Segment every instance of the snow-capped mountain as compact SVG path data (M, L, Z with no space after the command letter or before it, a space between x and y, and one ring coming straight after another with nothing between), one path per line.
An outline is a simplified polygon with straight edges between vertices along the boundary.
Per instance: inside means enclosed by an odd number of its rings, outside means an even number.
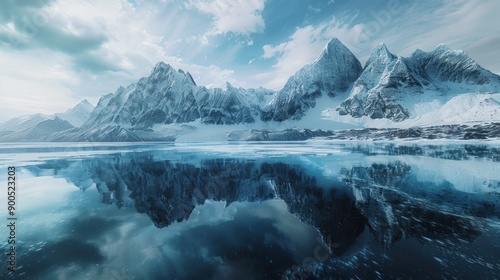
M47 138L55 133L63 131L74 128L69 122L60 118L56 116L54 119L48 119L38 123L35 125L26 129L19 131L15 131L10 133L6 133L0 136L0 140L6 142L11 142L22 141L26 142L37 141L47 141Z
M91 104L85 99L79 103L74 107L67 110L63 113L58 113L54 115L60 118L60 119L68 121L72 126L76 127L80 127L90 116L94 108L95 107Z
M4 134L8 132L16 132L31 128L44 121L49 120L53 120L57 117L62 120L69 122L72 126L77 127L81 126L89 117L94 108L85 98L84 100L79 103L73 107L68 109L62 113L57 113L53 115L36 114L30 115L26 115L10 119L0 125L0 131Z
M138 82L125 88L121 87L112 95L105 95L99 102L89 119L82 127L89 128L105 124L116 124L126 128L147 129L157 124L186 123L199 120L204 124L228 124L251 123L258 119L260 112L260 104L265 102L274 92L264 89L249 89L235 88L228 82L225 89L213 89L197 86L190 74L181 70L176 70L161 61L154 68L148 77L141 78Z
M350 115L356 118L366 116L375 119L384 118L399 122L412 116L412 107L418 103L428 102L439 98L446 102L453 96L466 93L487 92L500 92L500 77L481 67L464 52L450 49L444 45L440 45L430 52L416 51L408 58L392 55L384 44L380 44L374 51L368 60L360 77L356 80L348 98L337 109L341 115Z
M255 89L237 88L228 83L224 89L198 86L189 73L161 62L156 65L148 76L126 87L121 87L114 93L103 96L90 114L91 105L86 100L64 113L54 115L77 128L57 132L43 139L54 141L138 141L174 139L180 135L192 134L205 135L197 140L227 140L231 132L240 131L238 135L246 135L244 131L257 131L261 134L290 128L316 130L330 130L363 127L384 127L407 128L413 126L432 126L448 124L474 124L500 122L498 115L500 105L500 77L481 67L464 52L450 49L441 44L429 53L417 49L410 57L403 57L392 54L383 43L375 49L363 68L353 53L337 39L333 37L315 61L296 72L278 92L261 88ZM21 117L0 125L1 128L32 126L55 116ZM5 128L0 136L12 133ZM205 137L208 133L216 138ZM286 135L296 135L293 131Z
M67 110L63 113L57 113L53 115L33 114L35 115L26 115L10 119L0 125L0 141L43 141L47 140L46 137L58 132L81 126L89 117L94 107L85 99L73 107Z
M0 132L4 135L8 133L16 132L24 130L32 127L46 120L51 119L51 116L40 114L36 114L32 115L26 115L10 119L0 125Z
M264 121L283 121L289 119L299 119L304 116L307 110L316 106L316 98L323 95L327 95L333 98L345 92L358 77L361 73L362 69L360 62L349 49L342 44L337 38L333 38L325 47L319 57L311 64L305 66L289 78L283 89L280 90L270 103L263 108L263 112L261 118Z
M409 58L393 55L383 43L375 49L363 68L353 53L336 38L332 38L314 62L303 67L292 76L278 93L265 89L247 90L227 84L226 89L210 89L196 85L190 74L181 70L176 71L170 66L163 63L157 64L149 76L142 79L126 88L121 87L112 95L104 95L84 127L89 129L104 125L118 125L125 129L139 130L150 129L158 124L162 125L188 123L231 125L255 123L254 129L260 129L268 123L280 123L287 120L300 121L292 126L299 124L321 98L322 107L314 110L332 109L336 107L337 111L331 110L327 119L336 119L340 122L357 122L352 120L362 117L370 119L386 119L394 124L409 119L414 119L437 109L458 95L481 92L500 92L500 77L481 67L462 51L454 51L441 44L431 52L415 51ZM489 104L495 104L496 96L488 96ZM478 108L466 108L469 115ZM347 114L351 119L338 119ZM316 127L311 123L310 129L326 127ZM312 121L310 116L304 123Z

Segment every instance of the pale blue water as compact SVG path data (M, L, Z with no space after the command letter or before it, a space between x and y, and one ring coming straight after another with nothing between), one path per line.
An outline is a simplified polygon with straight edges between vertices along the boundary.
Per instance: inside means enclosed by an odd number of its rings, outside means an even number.
M394 144L306 142L282 143L140 144L91 144L87 143L39 144L5 144L0 147L1 184L4 190L0 195L0 219L7 224L7 165L17 168L17 272L7 273L7 228L0 231L4 241L0 241L3 259L0 279L378 279L500 279L500 146L493 144Z

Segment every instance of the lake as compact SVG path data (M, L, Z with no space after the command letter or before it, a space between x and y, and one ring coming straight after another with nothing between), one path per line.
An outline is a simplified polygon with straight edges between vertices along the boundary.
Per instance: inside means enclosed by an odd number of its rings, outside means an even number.
M500 279L500 156L500 143L449 142L395 143L310 141L277 143L243 143L237 142L193 144L165 143L59 143L3 144L0 148L1 179L0 218L6 225L15 217L16 272L8 272L9 234L6 226L1 232L2 269L0 279L443 279ZM15 167L16 186L15 215L8 216L7 191L9 166Z

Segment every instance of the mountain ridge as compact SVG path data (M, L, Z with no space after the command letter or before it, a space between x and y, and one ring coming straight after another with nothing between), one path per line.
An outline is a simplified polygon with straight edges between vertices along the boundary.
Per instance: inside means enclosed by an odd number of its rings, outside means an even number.
M387 120L387 125L396 127L398 123L416 120L425 115L427 119L432 119L432 113L441 108L457 108L456 104L445 107L448 102L458 102L468 99L452 98L457 96L487 92L500 92L500 77L479 65L463 51L453 50L441 44L429 52L416 49L408 58L392 54L384 43L376 47L363 67L358 59L341 41L333 37L312 63L304 66L289 78L281 90L275 91L262 88L252 89L237 88L226 82L226 88L209 88L197 85L190 73L181 69L176 70L169 64L158 62L148 76L142 78L126 87L120 86L115 92L103 96L93 110L77 128L60 131L48 138L53 141L112 141L115 134L117 141L140 141L170 139L178 133L187 131L185 124L193 128L210 125L227 126L229 130L244 129L287 129L296 127L311 129L335 129L337 124L361 123L364 128L377 120ZM476 100L464 107L468 116L474 116L481 122L495 119L494 115L500 102L497 94L486 96L475 94ZM473 113L486 106L491 115ZM321 127L317 127L320 120L325 124ZM418 126L418 121L408 122ZM164 133L166 126L169 133Z
M0 141L6 142L9 141L46 141L46 137L50 136L54 133L67 130L72 128L81 126L89 117L94 107L86 98L74 106L61 113L56 113L52 115L36 114L19 116L8 120L0 124Z

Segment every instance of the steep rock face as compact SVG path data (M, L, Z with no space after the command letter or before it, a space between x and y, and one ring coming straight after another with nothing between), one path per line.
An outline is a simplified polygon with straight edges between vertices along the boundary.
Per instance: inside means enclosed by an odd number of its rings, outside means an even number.
M106 107L113 96L112 92L108 94L101 97L98 103L87 120L82 126L83 127L86 125L90 124L95 123L97 118L101 115L101 113Z
M349 97L337 109L340 115L350 115L354 117L368 116L373 119L387 118L397 122L409 118L408 108L403 104L408 103L408 98L417 96L431 92L437 92L442 95L450 93L456 94L472 92L489 91L500 91L500 77L481 67L466 54L462 51L452 50L441 44L431 52L416 51L409 58L397 57L388 51L386 45L382 44L376 48L367 62L364 71L354 85Z
M248 90L233 87L231 84L227 83L225 90L215 88L212 93L206 94L203 97L200 101L200 113L202 123L211 124L226 124L253 123L258 118L260 111L260 104L262 104L267 94L268 97L271 93L270 91L254 90L255 89ZM208 90L204 88L201 90Z
M302 68L289 79L283 88L263 110L261 119L265 121L283 121L289 119L300 119L308 109L316 106L316 98L325 94L334 97L346 91L359 76L362 70L359 60L337 38L333 38L327 45L315 62Z

